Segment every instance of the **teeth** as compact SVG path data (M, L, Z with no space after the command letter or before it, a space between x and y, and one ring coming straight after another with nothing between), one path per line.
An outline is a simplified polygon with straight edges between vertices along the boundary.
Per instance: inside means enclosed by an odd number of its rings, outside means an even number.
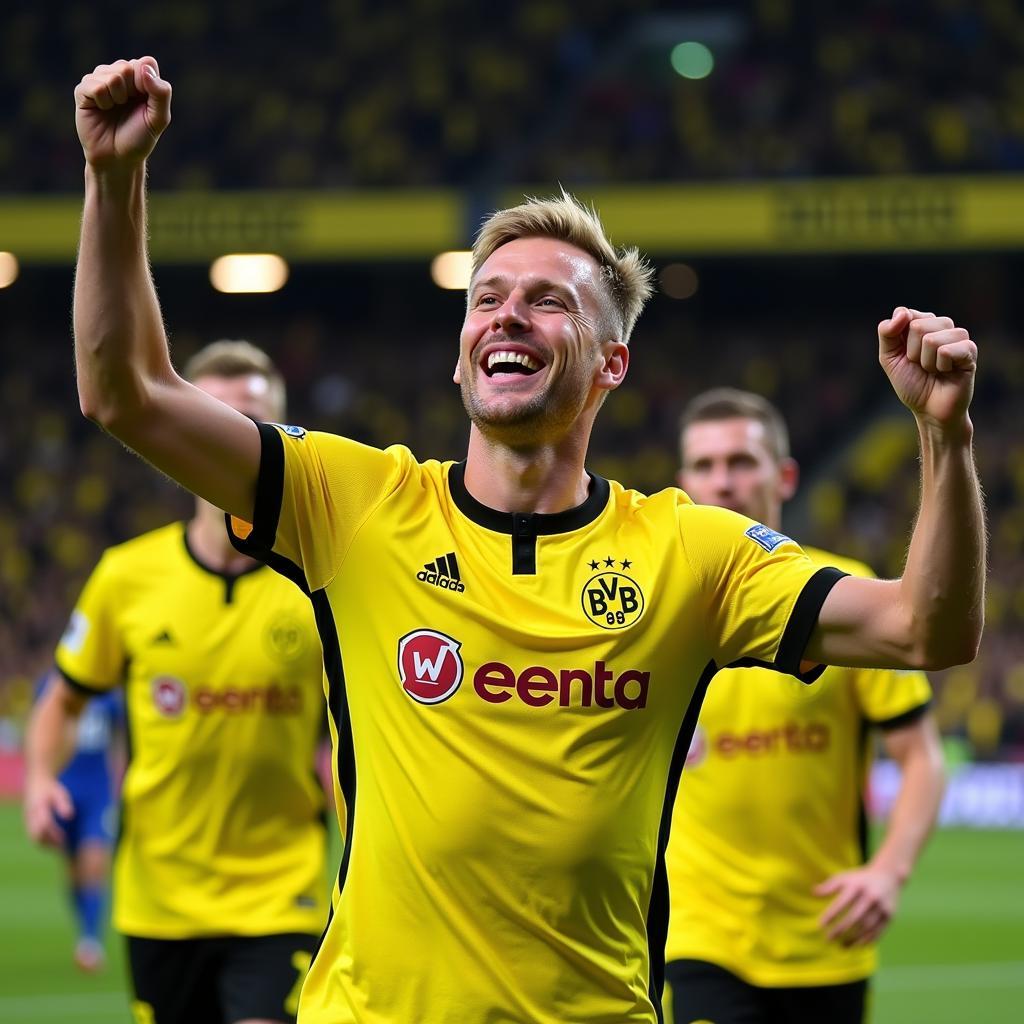
M503 363L516 363L521 364L527 369L533 371L538 370L542 367L537 361L527 354L519 352L503 351L495 351L489 354L487 370L492 370L496 364Z

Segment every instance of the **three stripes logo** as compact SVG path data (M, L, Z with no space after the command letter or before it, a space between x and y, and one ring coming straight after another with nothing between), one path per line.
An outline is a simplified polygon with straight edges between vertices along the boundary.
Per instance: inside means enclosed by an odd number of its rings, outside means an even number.
M450 552L438 557L432 562L425 563L423 570L418 573L416 578L421 581L454 592L461 593L465 591L465 586L462 582L455 552Z

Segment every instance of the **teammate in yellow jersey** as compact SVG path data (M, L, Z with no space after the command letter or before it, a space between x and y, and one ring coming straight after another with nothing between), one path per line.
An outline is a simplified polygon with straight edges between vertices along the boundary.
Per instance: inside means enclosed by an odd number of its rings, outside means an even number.
M675 805L667 862L671 908L666 954L666 996L675 1024L704 1020L725 1024L862 1024L868 978L876 966L875 944L895 911L901 886L907 879L935 820L944 784L939 736L929 709L930 686L922 673L832 667L811 688L781 685L758 667L730 669L717 674L705 698ZM788 433L780 413L759 395L722 387L696 397L684 412L680 430L681 485L696 502L729 508L779 531L783 505L795 492L799 469L789 454ZM864 798L871 732L881 730L885 749L902 767L903 784L884 838L876 853L866 861ZM867 566L805 547L814 562L869 576Z
M926 466L923 505L903 580L865 580L816 566L794 545L733 512L696 506L676 488L646 497L586 471L588 437L601 404L627 375L630 334L650 288L650 272L636 252L613 249L596 217L566 196L502 211L489 218L477 239L456 375L471 422L466 461L419 463L406 448L372 449L342 438L253 423L179 378L172 369L145 250L145 160L170 120L170 88L151 57L99 66L76 90L77 125L86 156L86 195L75 302L78 381L82 410L170 475L229 513L239 546L265 559L310 592L323 642L337 766L350 812L332 919L301 993L301 1024L393 1024L397 1022L649 1024L659 1019L667 904L663 858L675 788L704 689L715 669L749 658L795 674L833 660L901 666L946 664L974 657L982 626L984 531L967 414L977 351L967 332L940 318L901 308L879 326L880 347L889 375L921 423Z
M83 590L55 656L61 675L40 700L28 728L25 820L31 837L46 844L59 840L60 819L75 814L68 793L58 781L66 729L94 694L124 686L130 759L123 784L120 832L115 853L113 924L125 935L138 1024L262 1024L294 1020L299 988L327 916L324 798L314 766L323 724L321 648L309 601L293 584L228 544L221 511L199 499L191 521L171 524L107 550ZM217 342L196 355L184 372L203 393L260 420L281 418L284 408L283 381L264 353L245 342Z

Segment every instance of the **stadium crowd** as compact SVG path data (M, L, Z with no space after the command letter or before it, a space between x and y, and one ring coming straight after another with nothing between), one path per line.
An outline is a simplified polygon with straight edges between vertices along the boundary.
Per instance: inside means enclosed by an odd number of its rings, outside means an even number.
M865 560L883 575L899 573L917 494L916 438L877 380L871 314L831 322L824 306L808 318L771 314L773 340L768 347L757 323L739 323L713 300L693 311L662 296L656 298L638 329L629 381L609 402L594 437L595 470L648 492L675 482L677 418L687 399L707 387L728 384L755 389L789 411L794 452L803 467L806 501L796 504L786 526L801 539ZM11 293L3 343L6 372L2 386L10 426L0 439L0 475L11 484L0 495L0 540L4 552L0 596L0 715L24 712L33 678L45 668L76 595L103 547L188 513L188 497L80 418L71 374L64 312L45 305L57 272L24 278ZM366 305L349 313L317 283L295 284L273 301L273 312L240 314L210 291L198 271L161 272L162 294L177 326L173 342L179 364L208 340L244 334L272 354L286 377L291 398L288 418L307 427L339 432L374 445L408 444L419 457L449 458L464 447L464 423L457 388L436 385L454 356L453 322L460 299L432 288L420 267L393 270L393 281L424 315L413 345L403 324L382 325L378 312L385 297L364 290ZM1013 398L1024 386L1024 355L993 328L982 325L988 355L976 405L980 470L988 498L994 555L988 629L979 661L937 679L937 706L944 731L966 736L981 757L1024 748L1024 434ZM722 266L713 274L742 287L742 274ZM379 358L382 351L401 351L401 361ZM358 270L353 291L364 289Z
M67 98L80 72L115 53L155 52L175 82L179 122L160 148L161 188L175 189L448 185L484 189L506 182L566 180L586 182L1007 170L1024 168L1024 79L1019 60L1024 43L1024 12L1009 0L920 0L806 7L787 0L717 3L695 8L657 0L527 1L498 11L462 0L417 0L404 10L355 0L299 5L270 0L209 4L183 0L174 4L125 4L118 19L93 3L15 4L5 14L0 75L15 99L0 145L0 175L8 191L76 191L81 181L81 155L66 122ZM708 77L694 81L674 73L668 55L683 41L705 42L716 65ZM51 74L36 74L42 54ZM224 53L231 53L231 74L224 74Z

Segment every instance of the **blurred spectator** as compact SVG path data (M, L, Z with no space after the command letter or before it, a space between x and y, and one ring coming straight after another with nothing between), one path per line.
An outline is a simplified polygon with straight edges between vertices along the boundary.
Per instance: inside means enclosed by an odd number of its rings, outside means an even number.
M876 0L837 5L798 5L791 0L729 0L697 6L654 0L527 1L499 9L462 0L411 0L401 5L349 0L307 5L268 0L102 5L67 0L43 5L16 0L5 9L0 76L13 100L0 145L0 175L8 191L76 191L80 186L81 158L66 113L75 81L107 55L154 53L175 85L178 122L160 145L161 187L172 189L451 185L486 189L516 181L595 182L845 174L1018 170L1024 167L1024 9L1008 0L909 0L898 5ZM672 47L689 40L709 46L715 66L703 80L683 79L669 64Z

